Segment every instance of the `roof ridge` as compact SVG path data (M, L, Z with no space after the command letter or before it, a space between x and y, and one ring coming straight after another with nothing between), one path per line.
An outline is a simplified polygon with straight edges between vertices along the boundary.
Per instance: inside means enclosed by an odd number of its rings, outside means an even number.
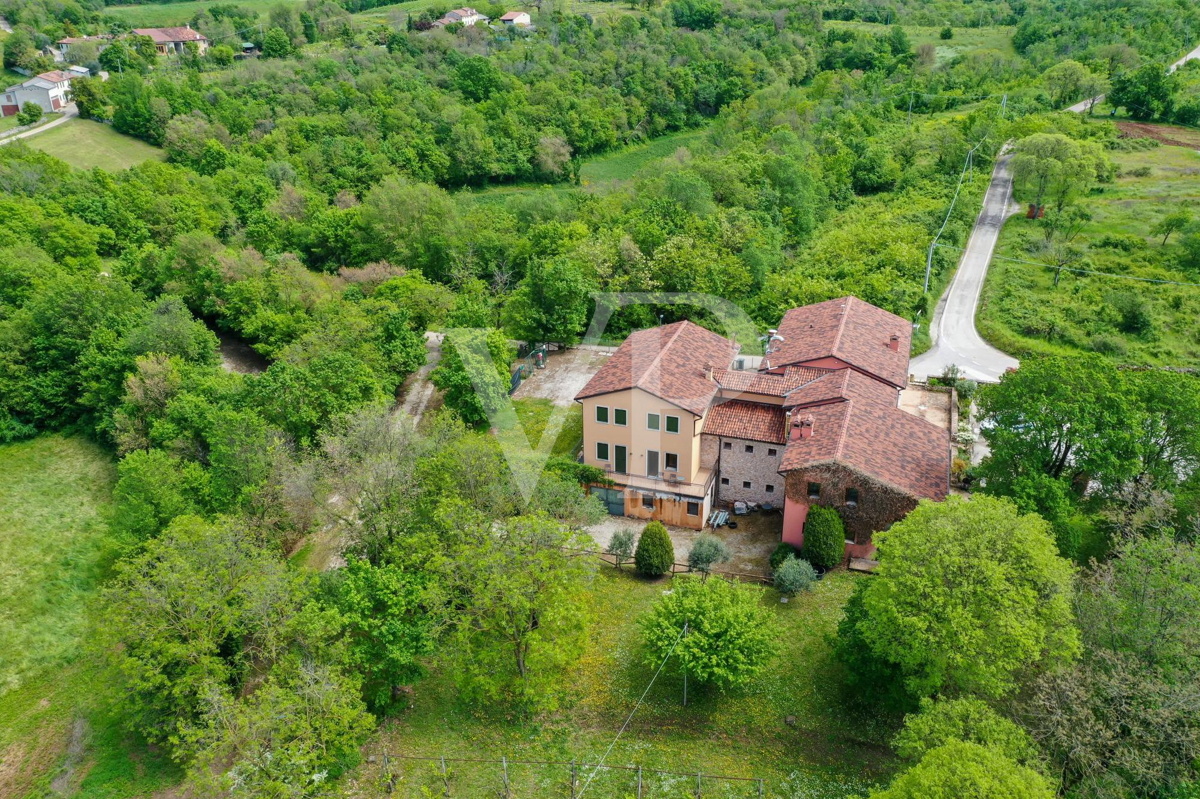
M838 441L834 456L837 460L842 460L843 450L847 437L846 430L851 416L854 412L855 408L853 400L846 397L843 401L847 403L848 408L842 419L842 429L838 437Z
M844 333L846 321L850 313L850 303L856 298L851 295L847 295L843 300L842 312L837 333L836 334L831 349L831 354L836 356L840 349L842 337Z

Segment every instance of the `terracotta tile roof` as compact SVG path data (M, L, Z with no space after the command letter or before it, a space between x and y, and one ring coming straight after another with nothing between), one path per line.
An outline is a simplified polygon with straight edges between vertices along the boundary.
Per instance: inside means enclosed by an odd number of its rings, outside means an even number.
M37 75L36 77L56 83L73 80L77 75L59 70L53 70Z
M812 419L812 434L805 439L796 429L783 455L780 471L785 472L828 462L838 462L912 496L923 498L944 499L949 489L950 442L948 431L899 409L896 391L848 368L839 373L840 379L824 378L817 382L841 389L842 398L792 410L792 420Z
M501 20L504 21L514 20L522 16L527 15L526 12L516 11L509 11L500 17Z
M729 391L760 394L770 396L783 397L800 386L828 374L830 370L808 367L789 367L781 374L766 373L743 370L716 370L714 375L722 390Z
M780 322L778 334L784 339L767 358L772 368L805 363L831 357L837 358L853 367L899 387L906 385L911 339L911 326L908 321L854 297L846 297L789 310ZM893 336L897 337L897 349L893 350L888 346Z
M718 388L717 382L706 377L706 368L710 363L715 369L728 367L739 348L735 343L688 321L682 321L668 325L635 332L629 336L576 396L577 400L637 387L697 415L703 415Z
M715 405L709 412L705 420L703 433L707 434L772 443L786 443L787 418L785 411L778 406L734 400Z
M134 35L148 36L157 44L164 44L177 42L200 41L207 41L206 37L189 27L167 27L163 28L153 28L133 29Z

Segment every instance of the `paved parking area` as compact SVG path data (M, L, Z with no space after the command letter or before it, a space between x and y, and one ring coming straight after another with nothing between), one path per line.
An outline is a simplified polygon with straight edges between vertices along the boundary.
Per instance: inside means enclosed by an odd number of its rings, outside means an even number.
M574 397L607 360L615 349L607 347L581 348L552 351L548 354L546 369L535 370L521 385L513 395L514 399L533 398L543 398L551 400L555 405L568 406L574 404Z

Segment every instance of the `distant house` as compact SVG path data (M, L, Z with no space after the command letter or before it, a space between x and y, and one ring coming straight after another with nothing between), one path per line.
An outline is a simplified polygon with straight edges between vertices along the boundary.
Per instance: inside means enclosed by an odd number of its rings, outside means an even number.
M21 83L5 89L0 99L0 115L7 116L16 115L26 103L32 102L39 106L47 113L58 111L70 102L69 93L70 81L80 77L85 77L91 73L84 67L72 66L65 70L55 70L39 74Z
M203 35L187 26L182 27L152 28L133 29L132 34L140 36L148 36L153 42L159 55L180 55L184 53L189 42L197 45L199 54L204 54L208 46L208 39Z
M442 26L453 23L459 23L465 26L473 26L479 23L487 23L489 18L469 6L449 11L438 22L442 22Z
M61 39L56 42L56 48L59 55L55 60L60 60L71 55L71 50L75 47L82 44L95 44L97 53L102 52L109 44L113 37L110 35L105 34L103 35L77 37L68 37Z
M834 507L845 522L850 555L870 554L872 533L902 518L923 498L943 500L949 491L950 432L899 407L899 391L905 386L912 327L908 321L851 296L788 311L755 372L733 342L686 321L632 333L575 398L583 405L584 463L604 470L613 485L592 487L613 513L701 529L713 507L741 502L772 506L784 511L782 540L800 547L810 505Z
M508 25L523 27L531 25L531 19L529 14L522 11L509 11L502 16L500 20L503 24Z

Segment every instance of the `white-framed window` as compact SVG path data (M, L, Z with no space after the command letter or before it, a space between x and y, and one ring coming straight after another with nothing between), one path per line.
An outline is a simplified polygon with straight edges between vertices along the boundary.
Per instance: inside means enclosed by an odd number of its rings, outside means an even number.
M679 467L678 453L665 452L664 455L664 467L667 472L677 472Z
M657 477L660 473L660 451L648 450L646 454L646 474L650 477Z
M648 495L642 494L642 507L646 509L653 510L655 507L655 499L653 495Z
M627 410L623 408L613 408L613 423L618 426L627 426Z
M691 501L688 501L686 507L687 515L692 516L698 516L700 512L700 503Z
M596 405L595 410L595 420L597 423L606 424L609 422L609 406Z
M605 442L596 442L596 458L600 461L608 461L610 457L610 453L609 444Z
M665 417L666 425L666 432L676 434L680 432L680 419L678 416L668 415Z
M646 426L648 430L656 431L660 430L661 422L660 414L654 413L648 413L647 416Z

